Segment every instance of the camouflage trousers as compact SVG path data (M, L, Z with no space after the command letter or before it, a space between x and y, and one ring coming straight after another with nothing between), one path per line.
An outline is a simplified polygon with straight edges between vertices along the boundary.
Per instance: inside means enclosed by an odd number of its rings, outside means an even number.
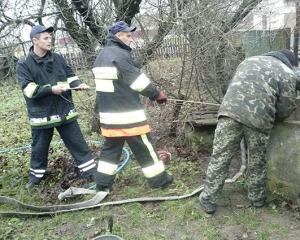
M220 117L218 123L215 133L213 144L213 150L206 174L206 179L204 185L203 197L213 203L215 203L224 185L227 174L232 158L240 147L241 141L244 137L247 148L247 168L248 198L252 201L259 201L266 198L265 190L267 181L266 160L265 156L269 139L269 133L263 133L255 130L238 122L233 119L226 117Z

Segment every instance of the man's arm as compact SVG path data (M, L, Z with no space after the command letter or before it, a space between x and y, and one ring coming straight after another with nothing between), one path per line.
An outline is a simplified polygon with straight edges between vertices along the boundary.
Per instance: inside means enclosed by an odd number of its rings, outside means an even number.
M17 64L16 71L18 82L20 87L23 92L23 94L29 98L33 98L34 99L44 97L52 94L52 89L50 85L51 84L49 84L42 86L37 84L34 80L27 66L24 61L20 60Z
M89 90L90 88L91 87L84 83L82 83L82 82L79 78L70 67L69 67L66 62L66 70L67 80L71 88L77 88L79 90Z
M146 74L142 73L138 67L136 67L134 62L129 59L127 60L122 60L118 62L114 62L115 65L119 71L117 71L121 74L124 81L130 88L142 95L149 98L150 100L154 101L158 99L160 96L164 103L167 99L166 97L162 92L158 90L148 77L147 78Z
M280 83L279 90L280 88L279 94L276 105L276 111L275 120L278 121L284 121L285 119L289 117L296 108L296 95L297 97L296 90L296 76L294 77L290 77L287 81L283 81Z

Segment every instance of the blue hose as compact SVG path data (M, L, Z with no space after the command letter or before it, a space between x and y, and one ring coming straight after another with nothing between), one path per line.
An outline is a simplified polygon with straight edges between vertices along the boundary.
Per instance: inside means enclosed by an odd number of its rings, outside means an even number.
M130 154L128 150L124 147L123 148L123 149L126 154L126 158L124 162L118 167L117 172L121 171L128 162L130 158ZM14 151L22 150L27 149L32 147L29 144L28 146L24 146L16 148L15 148L8 150L2 150L1 149L0 154L9 152ZM92 140L88 140L87 142L98 144L103 144L103 142ZM56 144L63 144L63 141L59 141L57 142L52 142L51 144L55 145ZM88 189L92 189L96 187L96 184L93 185L88 188Z

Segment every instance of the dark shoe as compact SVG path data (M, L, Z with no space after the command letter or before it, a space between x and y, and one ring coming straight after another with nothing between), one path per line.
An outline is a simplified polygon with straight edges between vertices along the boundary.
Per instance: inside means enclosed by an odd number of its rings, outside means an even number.
M87 179L92 182L97 182L95 181L96 179L95 173L94 173L90 175Z
M260 208L264 206L265 204L265 199L258 201L253 201L252 204L253 207Z
M172 183L174 179L172 175L167 174L167 179L165 183L159 188L164 189L165 189Z
M109 192L109 187L100 185L97 184L96 187L97 190L100 191Z
M206 213L208 214L212 214L214 213L216 209L214 204L210 202L210 201L203 198L203 190L199 196L199 200L200 204L203 208Z
M29 190L30 189L39 184L37 183L35 183L31 181L30 181L25 185L25 189Z

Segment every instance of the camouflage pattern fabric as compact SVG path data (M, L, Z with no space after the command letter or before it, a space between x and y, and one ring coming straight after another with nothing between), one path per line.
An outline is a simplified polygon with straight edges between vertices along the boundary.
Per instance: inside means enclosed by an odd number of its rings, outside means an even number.
M213 151L209 165L206 174L206 179L204 185L203 197L213 203L215 203L224 185L230 163L232 158L240 147L241 140L244 138L248 149L247 174L248 188L248 198L252 201L258 201L266 198L265 189L267 180L266 161L265 156L269 139L269 133L265 133L260 131L257 131L228 117L220 117L215 133L213 145Z
M221 104L218 115L221 116L227 116L234 119L239 122L260 131L267 132L272 128L274 121L282 121L288 117L289 117L296 107L296 76L293 70L277 58L270 56L255 56L246 59L239 65Z

